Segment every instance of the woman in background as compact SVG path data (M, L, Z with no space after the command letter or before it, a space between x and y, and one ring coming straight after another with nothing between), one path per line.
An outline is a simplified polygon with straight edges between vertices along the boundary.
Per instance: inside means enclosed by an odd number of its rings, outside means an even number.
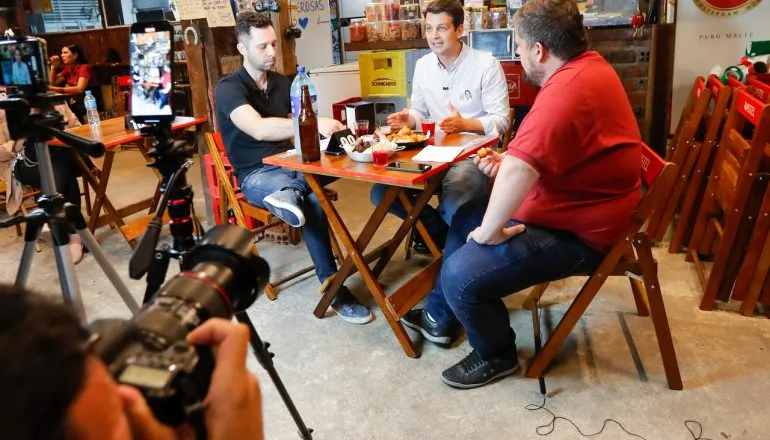
M93 96L100 97L98 80L79 46L71 45L62 48L60 62L65 67L57 74L58 62L52 57L49 75L52 83L49 87L50 91L73 96L69 101L69 107L82 123L86 123L86 112L83 99L86 88L90 89Z

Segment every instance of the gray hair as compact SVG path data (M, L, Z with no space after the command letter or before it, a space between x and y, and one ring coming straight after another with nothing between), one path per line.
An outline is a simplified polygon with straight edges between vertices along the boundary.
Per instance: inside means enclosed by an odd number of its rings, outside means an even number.
M513 25L518 35L530 46L540 43L556 57L564 61L568 61L578 56L586 51L588 47L588 39L581 16L574 0L529 0L523 7L518 10L513 18Z

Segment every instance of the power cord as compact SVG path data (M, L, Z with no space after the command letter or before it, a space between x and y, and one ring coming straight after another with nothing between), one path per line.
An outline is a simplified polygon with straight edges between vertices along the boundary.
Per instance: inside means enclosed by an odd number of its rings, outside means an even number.
M613 419L605 419L601 429L597 433L588 434L584 433L573 421L565 417L555 415L552 411L545 407L546 400L546 396L543 394L543 403L539 405L535 404L529 404L525 406L525 410L532 411L544 410L552 417L551 421L543 425L538 426L535 430L536 433L541 436L549 436L555 429L557 420L564 420L573 426L582 437L594 437L602 434L610 421L614 423L628 435L643 440L647 440L646 438L631 432L624 428L622 424ZM548 429L548 432L543 432L543 429Z
M553 433L556 427L557 420L564 420L573 426L582 437L588 438L597 436L603 433L610 422L616 425L629 436L643 440L647 440L646 438L638 434L629 431L619 422L611 418L605 419L600 430L595 433L587 434L583 432L577 424L568 418L556 415L552 411L545 407L546 401L546 395L542 394L543 400L542 404L529 404L524 407L529 411L535 411L544 410L551 416L551 420L547 423L536 427L535 432L540 436L547 436ZM703 437L703 428L700 422L693 420L685 420L684 425L691 436L693 440L713 440L709 438Z

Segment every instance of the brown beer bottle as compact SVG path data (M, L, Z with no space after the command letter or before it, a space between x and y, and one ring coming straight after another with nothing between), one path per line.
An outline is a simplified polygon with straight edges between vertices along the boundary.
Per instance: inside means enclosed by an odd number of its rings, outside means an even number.
M313 108L308 85L302 85L302 97L300 111L298 117L299 136L301 153L303 162L311 162L320 160L320 144L318 124L318 120Z

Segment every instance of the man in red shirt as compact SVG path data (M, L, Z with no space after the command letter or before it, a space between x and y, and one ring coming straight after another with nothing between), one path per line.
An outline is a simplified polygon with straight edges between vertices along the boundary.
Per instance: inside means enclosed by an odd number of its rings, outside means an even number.
M496 178L490 199L479 204L463 206L455 215L445 250L443 267L425 309L413 309L403 319L404 324L419 331L430 341L445 347L450 344L458 321L465 329L473 351L465 358L442 373L442 381L455 388L474 388L516 372L519 364L514 334L503 297L534 285L592 271L628 225L640 195L641 141L636 121L620 80L614 70L597 52L587 51L587 38L580 14L573 0L530 0L514 16L515 36L522 65L530 81L542 87L531 110L505 154L491 153L476 162L484 174Z

